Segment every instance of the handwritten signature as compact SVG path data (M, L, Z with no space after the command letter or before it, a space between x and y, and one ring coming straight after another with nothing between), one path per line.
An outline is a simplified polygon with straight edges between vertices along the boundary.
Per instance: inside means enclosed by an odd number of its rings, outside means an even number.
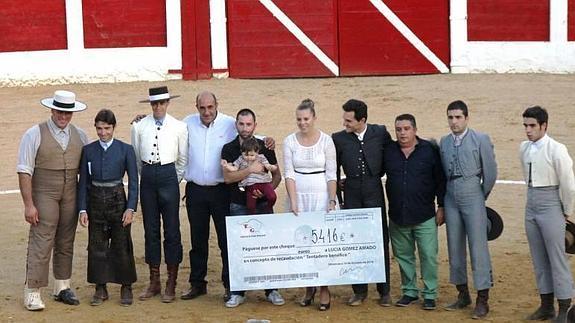
M341 276L348 275L353 273L357 273L363 271L365 266L352 266L354 267L349 267L341 268L339 272L340 277Z

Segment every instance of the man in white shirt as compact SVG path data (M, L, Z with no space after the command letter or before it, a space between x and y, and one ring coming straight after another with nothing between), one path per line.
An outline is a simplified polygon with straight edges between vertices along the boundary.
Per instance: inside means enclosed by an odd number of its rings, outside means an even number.
M520 158L525 181L528 185L525 215L525 226L541 301L540 307L526 319L531 320L544 320L556 318L554 322L566 322L567 314L573 295L573 281L569 263L565 253L565 222L567 217L573 213L575 205L575 177L573 171L573 163L565 146L551 138L546 134L548 123L548 114L546 110L538 106L534 106L525 110L523 114L523 123L528 140L521 143L520 148ZM554 298L558 298L559 312L555 318Z
M162 298L162 302L169 303L174 301L178 269L183 257L179 217L179 202L180 198L179 183L183 177L188 157L188 135L186 125L166 113L171 99L179 96L170 96L166 86L149 89L149 99L140 102L149 102L154 112L132 126L131 138L141 176L140 187L140 198L143 216L145 235L145 261L149 265L150 275L150 283L147 289L139 296L139 300L147 300L161 293L160 273L161 253L161 247L160 218L163 222L164 236L164 253L168 274L165 292Z
M221 277L226 293L223 298L227 301L229 290L228 264L225 217L229 215L230 195L229 187L225 184L222 170L220 164L222 146L234 139L237 134L235 126L235 119L218 111L218 104L215 95L209 92L201 92L196 99L196 106L198 113L190 115L183 120L187 125L190 140L189 145L189 156L185 174L186 183L186 205L191 233L191 243L192 247L189 253L190 263L190 289L180 297L185 300L193 299L207 293L206 282L209 242L210 215L213 219L222 260L222 270Z
M24 306L31 311L43 310L45 306L41 298L40 288L48 286L49 265L50 259L53 253L54 296L56 300L71 305L78 305L79 301L74 294L70 287L74 242L77 223L76 202L76 194L77 176L80 163L82 147L89 142L86 133L70 123L73 113L86 109L86 105L75 100L75 94L68 91L56 91L53 98L46 98L41 101L44 106L51 109L51 116L47 121L31 127L23 136L19 149L17 170L21 194L25 209L25 220L30 224L30 228L26 264L26 284L24 294Z

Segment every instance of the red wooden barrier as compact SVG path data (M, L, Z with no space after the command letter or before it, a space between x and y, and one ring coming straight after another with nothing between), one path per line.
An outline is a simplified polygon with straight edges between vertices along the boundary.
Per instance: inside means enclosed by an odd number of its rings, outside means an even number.
M568 5L568 40L571 41L575 41L575 0L569 0Z
M471 41L549 41L549 23L550 7L549 0L468 0L468 39Z
M258 0L229 0L227 3L228 27L229 71L231 77L246 78L333 76L334 74L313 54L267 9ZM338 63L337 50L337 20L336 10L337 0L318 1L314 0L275 0L273 1L333 62Z
M188 80L207 79L212 77L211 63L210 26L209 0L181 0L182 24L182 78Z
M40 0L23 0L21 1L3 1L0 7L0 52L25 51L67 49L66 13L65 15L65 0L54 0L50 1Z
M82 0L83 11L84 43L87 48L145 47L161 47L166 46L166 9L165 0Z
M369 1L339 0L339 28L340 66L341 75L377 75L438 73L438 69L414 47L412 43L394 27L386 17ZM444 64L449 65L449 4L447 0L383 0L384 3Z

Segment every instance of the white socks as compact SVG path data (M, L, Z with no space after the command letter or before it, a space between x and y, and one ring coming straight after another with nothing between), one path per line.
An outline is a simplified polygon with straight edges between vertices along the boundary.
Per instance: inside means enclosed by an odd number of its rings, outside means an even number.
M59 280L55 279L54 282L54 290L53 295L57 296L62 290L69 289L70 287L70 279L63 280Z

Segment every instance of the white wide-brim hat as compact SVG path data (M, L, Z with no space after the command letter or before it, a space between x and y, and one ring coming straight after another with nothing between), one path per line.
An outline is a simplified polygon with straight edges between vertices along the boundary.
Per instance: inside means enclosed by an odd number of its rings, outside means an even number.
M73 92L62 90L57 90L52 98L46 98L41 100L41 104L48 108L57 110L61 111L72 112L84 111L87 107L87 105L79 101L74 100L76 96Z

